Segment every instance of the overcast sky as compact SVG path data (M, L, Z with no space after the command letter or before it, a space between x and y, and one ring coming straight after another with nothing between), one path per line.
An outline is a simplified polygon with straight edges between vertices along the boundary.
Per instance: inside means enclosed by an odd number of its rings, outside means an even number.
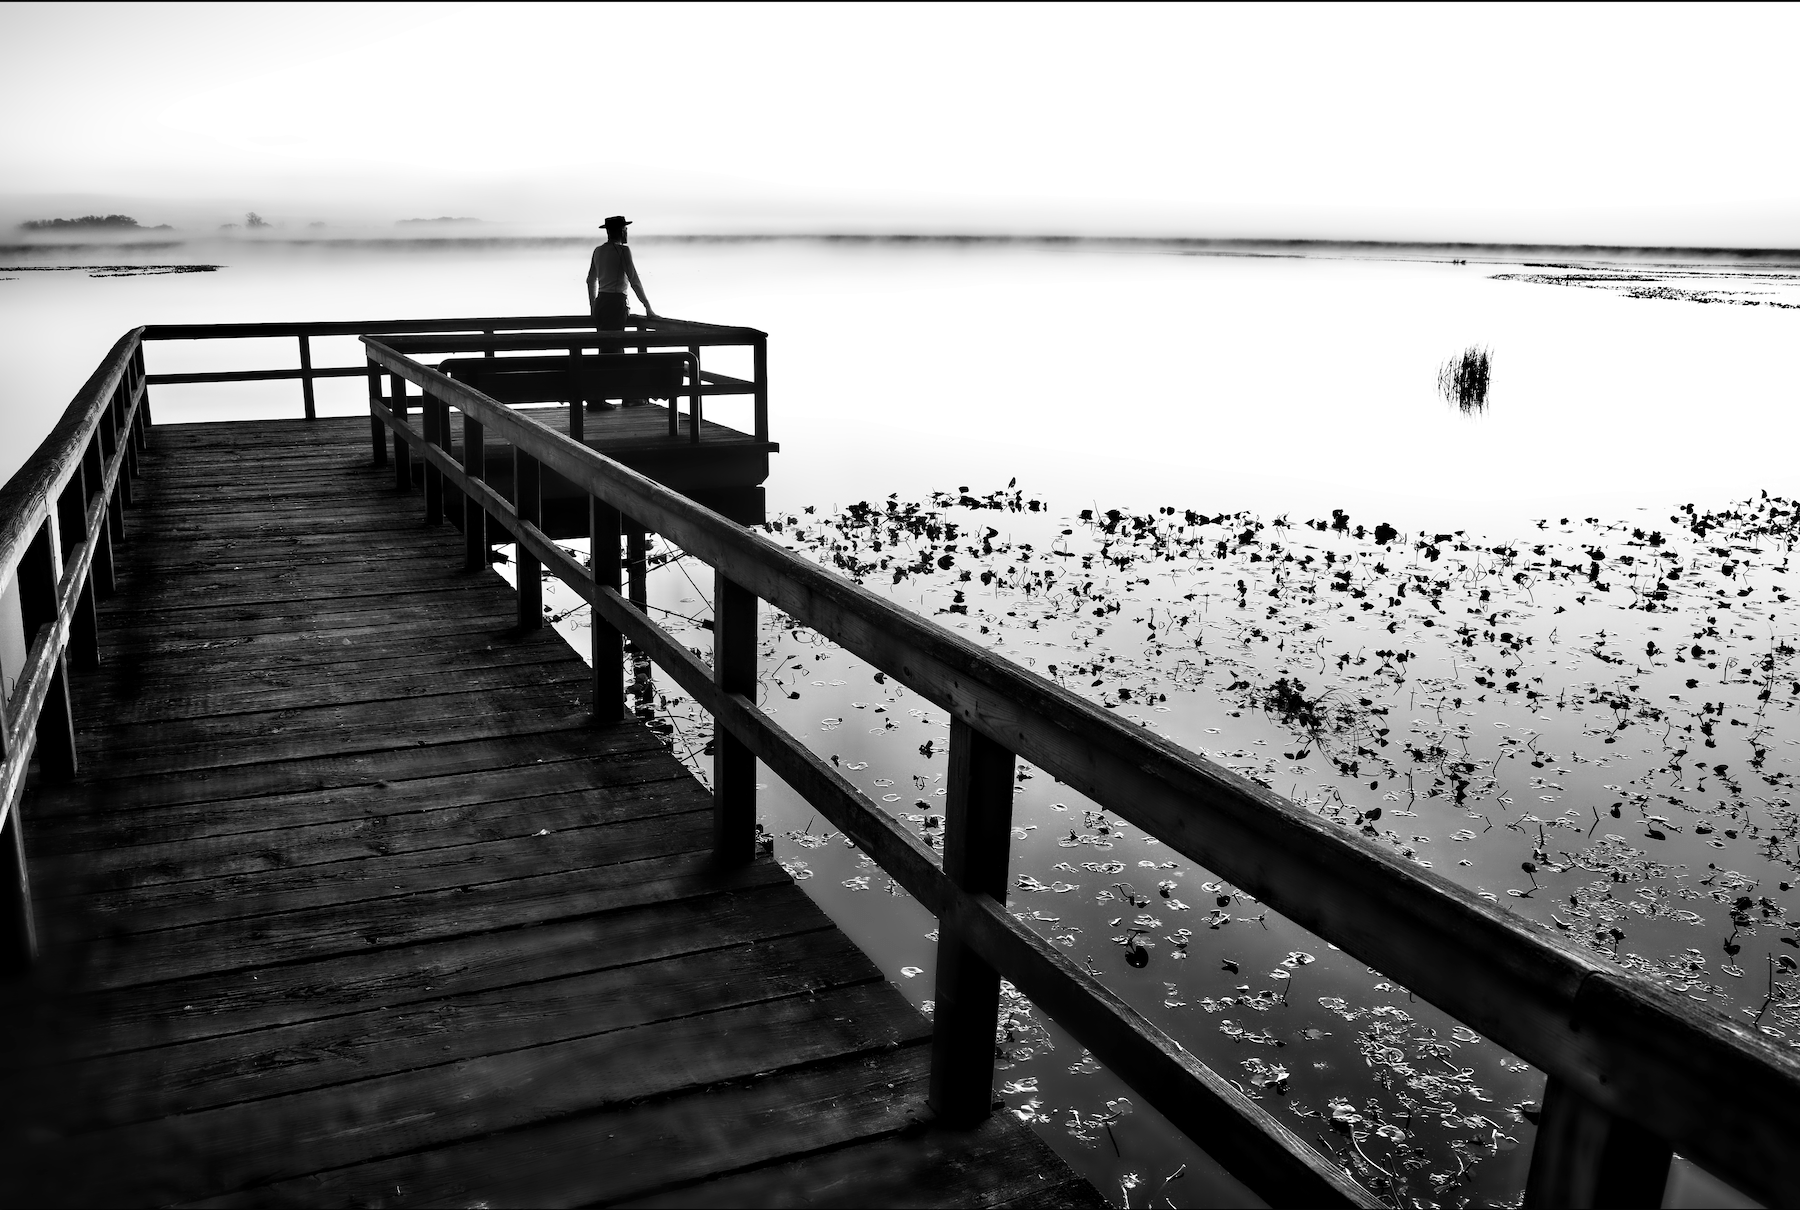
M1 218L127 206L143 222L221 221L252 208L283 222L375 222L442 213L575 228L623 210L663 230L959 230L1245 236L1528 240L1800 246L1800 157L1793 154L1797 93L1784 56L1800 32L1795 6L1426 7L968 6L90 5L0 5Z

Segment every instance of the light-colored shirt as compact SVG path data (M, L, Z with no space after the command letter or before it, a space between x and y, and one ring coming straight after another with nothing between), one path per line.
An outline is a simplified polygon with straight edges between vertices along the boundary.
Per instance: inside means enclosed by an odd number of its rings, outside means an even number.
M592 259L593 272L596 279L596 294L625 294L627 290L627 274L635 269L631 261L630 248L626 245L609 242L595 248Z

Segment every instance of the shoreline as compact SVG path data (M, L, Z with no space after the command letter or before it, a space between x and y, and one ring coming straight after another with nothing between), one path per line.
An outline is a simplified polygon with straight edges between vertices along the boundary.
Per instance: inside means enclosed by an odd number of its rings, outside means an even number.
M1579 260L1663 261L1767 265L1800 265L1800 248L1744 248L1668 245L1547 244L1541 243L1232 238L1053 234L893 233L820 232L816 233L691 233L642 236L638 242L648 244L735 244L802 243L843 246L853 245L1142 249L1232 256L1378 256L1408 255L1455 259L1500 259L1516 263L1521 257L1556 257ZM0 256L24 256L106 251L113 253L165 251L183 247L217 245L419 250L585 246L597 241L594 235L511 235L429 236L258 237L249 239L212 235L156 240L23 241L0 244Z

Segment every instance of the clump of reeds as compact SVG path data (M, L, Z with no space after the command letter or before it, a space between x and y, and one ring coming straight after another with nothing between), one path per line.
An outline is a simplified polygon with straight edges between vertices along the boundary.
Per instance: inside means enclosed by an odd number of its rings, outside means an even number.
M1484 412L1487 405L1492 355L1486 347L1471 346L1459 356L1445 362L1440 369L1438 380L1439 389L1446 399L1466 415Z

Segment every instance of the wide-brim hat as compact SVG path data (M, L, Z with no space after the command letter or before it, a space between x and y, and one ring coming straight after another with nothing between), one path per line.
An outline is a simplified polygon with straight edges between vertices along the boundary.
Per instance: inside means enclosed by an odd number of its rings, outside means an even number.
M615 215L607 218L602 225L602 229L610 229L619 228L631 225L629 220L622 216Z

